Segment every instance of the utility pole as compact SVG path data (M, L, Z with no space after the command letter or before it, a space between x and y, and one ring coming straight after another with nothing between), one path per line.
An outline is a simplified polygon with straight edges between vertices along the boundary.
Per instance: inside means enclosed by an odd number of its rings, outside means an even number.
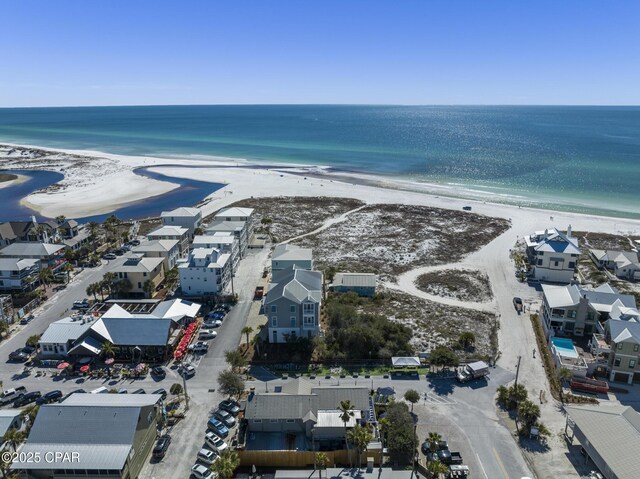
M185 375L183 370L182 377L183 386L185 397L185 411L188 411L189 409L189 398L187 388L186 380Z
M519 354L518 358L516 376L515 378L514 389L516 385L517 387L518 381L519 372L521 360L521 356Z

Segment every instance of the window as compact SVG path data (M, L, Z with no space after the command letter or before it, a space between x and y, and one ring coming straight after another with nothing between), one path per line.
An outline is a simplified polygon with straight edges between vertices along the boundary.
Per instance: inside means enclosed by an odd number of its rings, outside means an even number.
M538 254L539 256L543 256L544 254L544 252L543 251L539 251Z
M543 261L542 259L539 259L537 263L537 265L542 265Z
M634 353L635 352L638 352L639 348L639 345L637 344L635 344L633 348Z
M636 359L630 359L628 365L629 368L631 369L635 368L636 364Z
M570 269L574 269L575 267L575 262L569 262L568 264L568 268Z
M304 325L305 327L314 326L315 324L315 318L312 316L305 316L304 319Z
M617 347L618 350L622 350L623 346L623 343L618 343L616 347Z
M147 273L145 272L143 272L143 277L146 277L147 275Z
M315 305L312 303L304 303L303 306L303 311L305 314L314 313L315 313Z
M254 419L253 422L256 423L261 423L262 421L262 419Z
M296 311L296 307L295 305L291 305L290 307L290 311L291 313L295 313Z
M289 423L295 423L295 420L293 419L287 419L286 422Z
M270 419L270 423L278 423L278 419Z
M557 261L555 261L554 264L555 267L558 267L559 266L559 262Z
M290 326L292 327L296 327L296 317L290 317Z
M614 367L619 367L621 362L621 358L615 358L614 363Z
M568 313L567 317L572 319L576 318L577 314L577 310L569 310Z
M277 305L271 305L271 313L276 313L277 311Z
M272 316L271 321L272 328L273 327L277 327L277 316Z

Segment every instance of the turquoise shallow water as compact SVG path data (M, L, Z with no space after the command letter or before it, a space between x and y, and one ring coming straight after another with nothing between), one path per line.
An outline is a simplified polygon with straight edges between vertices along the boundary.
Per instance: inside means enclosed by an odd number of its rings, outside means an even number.
M223 156L259 161L331 166L338 169L459 187L492 200L577 211L636 216L640 214L640 107L414 107L392 106L275 106L174 106L0 109L0 141L73 149L89 149L124 154L165 156L175 158L192 155Z

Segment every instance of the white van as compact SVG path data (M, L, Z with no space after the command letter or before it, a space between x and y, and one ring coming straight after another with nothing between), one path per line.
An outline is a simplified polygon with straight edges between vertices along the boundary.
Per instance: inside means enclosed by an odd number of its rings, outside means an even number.
M96 394L107 393L109 392L109 389L108 388L103 386L104 387L100 387L89 392L92 394Z

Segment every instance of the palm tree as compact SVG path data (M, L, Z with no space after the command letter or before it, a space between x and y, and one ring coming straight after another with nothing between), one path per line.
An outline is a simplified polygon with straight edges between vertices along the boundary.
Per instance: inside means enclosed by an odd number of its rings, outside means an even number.
M240 459L238 453L230 449L227 449L222 452L218 458L209 468L216 474L217 479L232 479L235 471L240 463Z
M98 231L100 226L99 223L98 223L94 221L90 221L87 226L91 240L94 242L97 236Z
M55 218L56 221L59 225L65 222L66 221L66 217L64 215L60 215Z
M349 450L349 443L347 435L347 425L351 418L354 417L354 410L353 412L354 407L350 401L346 400L347 401L341 401L338 409L340 413L340 418L344 424L345 432L345 441L348 452ZM351 461L351 458L349 453L349 457Z
M105 355L105 358L113 357L115 354L115 349L114 345L110 342L108 341L104 341L101 346L103 354Z
M521 384L515 384L509 388L509 393L511 405L517 406L520 402L526 400L528 396L528 393L525 386Z
M97 301L97 295L98 291L99 291L96 283L92 283L87 286L87 287L85 291L87 295L88 296L92 296L94 297L94 301Z
M21 416L28 419L28 424L26 432L27 436L34 422L39 410L40 405L32 404L22 409Z
M70 281L70 274L74 269L72 264L68 262L62 266L61 271L66 272L67 274L67 283L71 282Z
M355 445L358 452L358 456L359 460L358 467L360 467L362 462L362 453L367 450L367 447L373 438L373 435L371 431L368 427L364 427L357 425L347 432L348 441Z
M103 284L103 288L107 290L110 296L114 293L114 283L117 278L117 274L112 272L108 272L104 274L102 282Z
M179 273L176 266L166 272L164 280L165 284L166 285L168 289L173 289L176 285L179 279Z
M3 440L8 443L9 446L15 451L20 444L24 441L26 437L25 433L15 428L9 428L3 436Z
M536 423L539 418L541 413L539 406L535 404L529 400L524 400L519 404L518 409L518 416L520 419L526 426L528 428Z
M53 279L53 273L50 267L45 267L40 270L38 274L38 278L45 288L45 291Z
M319 475L319 479L322 479L321 475L321 471L326 468L329 462L329 459L326 453L322 452L319 452L315 454L315 463L317 470L318 468Z
M387 418L383 418L379 420L378 425L379 430L381 435L381 439L383 447L384 447L386 434L387 434L389 430L390 424L389 420Z
M509 388L503 385L500 385L497 389L497 397L496 399L498 403L502 404L505 408L508 407L509 403Z
M152 298L154 290L155 290L155 285L152 280L147 280L143 285L143 290L148 297Z
M123 280L117 281L114 285L114 289L118 296L124 297L130 292L133 287L133 286L130 280L126 279L121 279Z
M429 433L426 439L429 445L429 450L430 448L431 452L435 452L438 450L439 444L442 440L442 438L440 434L436 432L429 432Z
M241 334L245 334L246 337L247 349L249 349L250 345L249 335L253 332L253 328L250 326L246 326L241 330Z
M439 461L429 461L427 464L427 470L434 478L438 478L445 474L449 472L448 466L443 463Z

